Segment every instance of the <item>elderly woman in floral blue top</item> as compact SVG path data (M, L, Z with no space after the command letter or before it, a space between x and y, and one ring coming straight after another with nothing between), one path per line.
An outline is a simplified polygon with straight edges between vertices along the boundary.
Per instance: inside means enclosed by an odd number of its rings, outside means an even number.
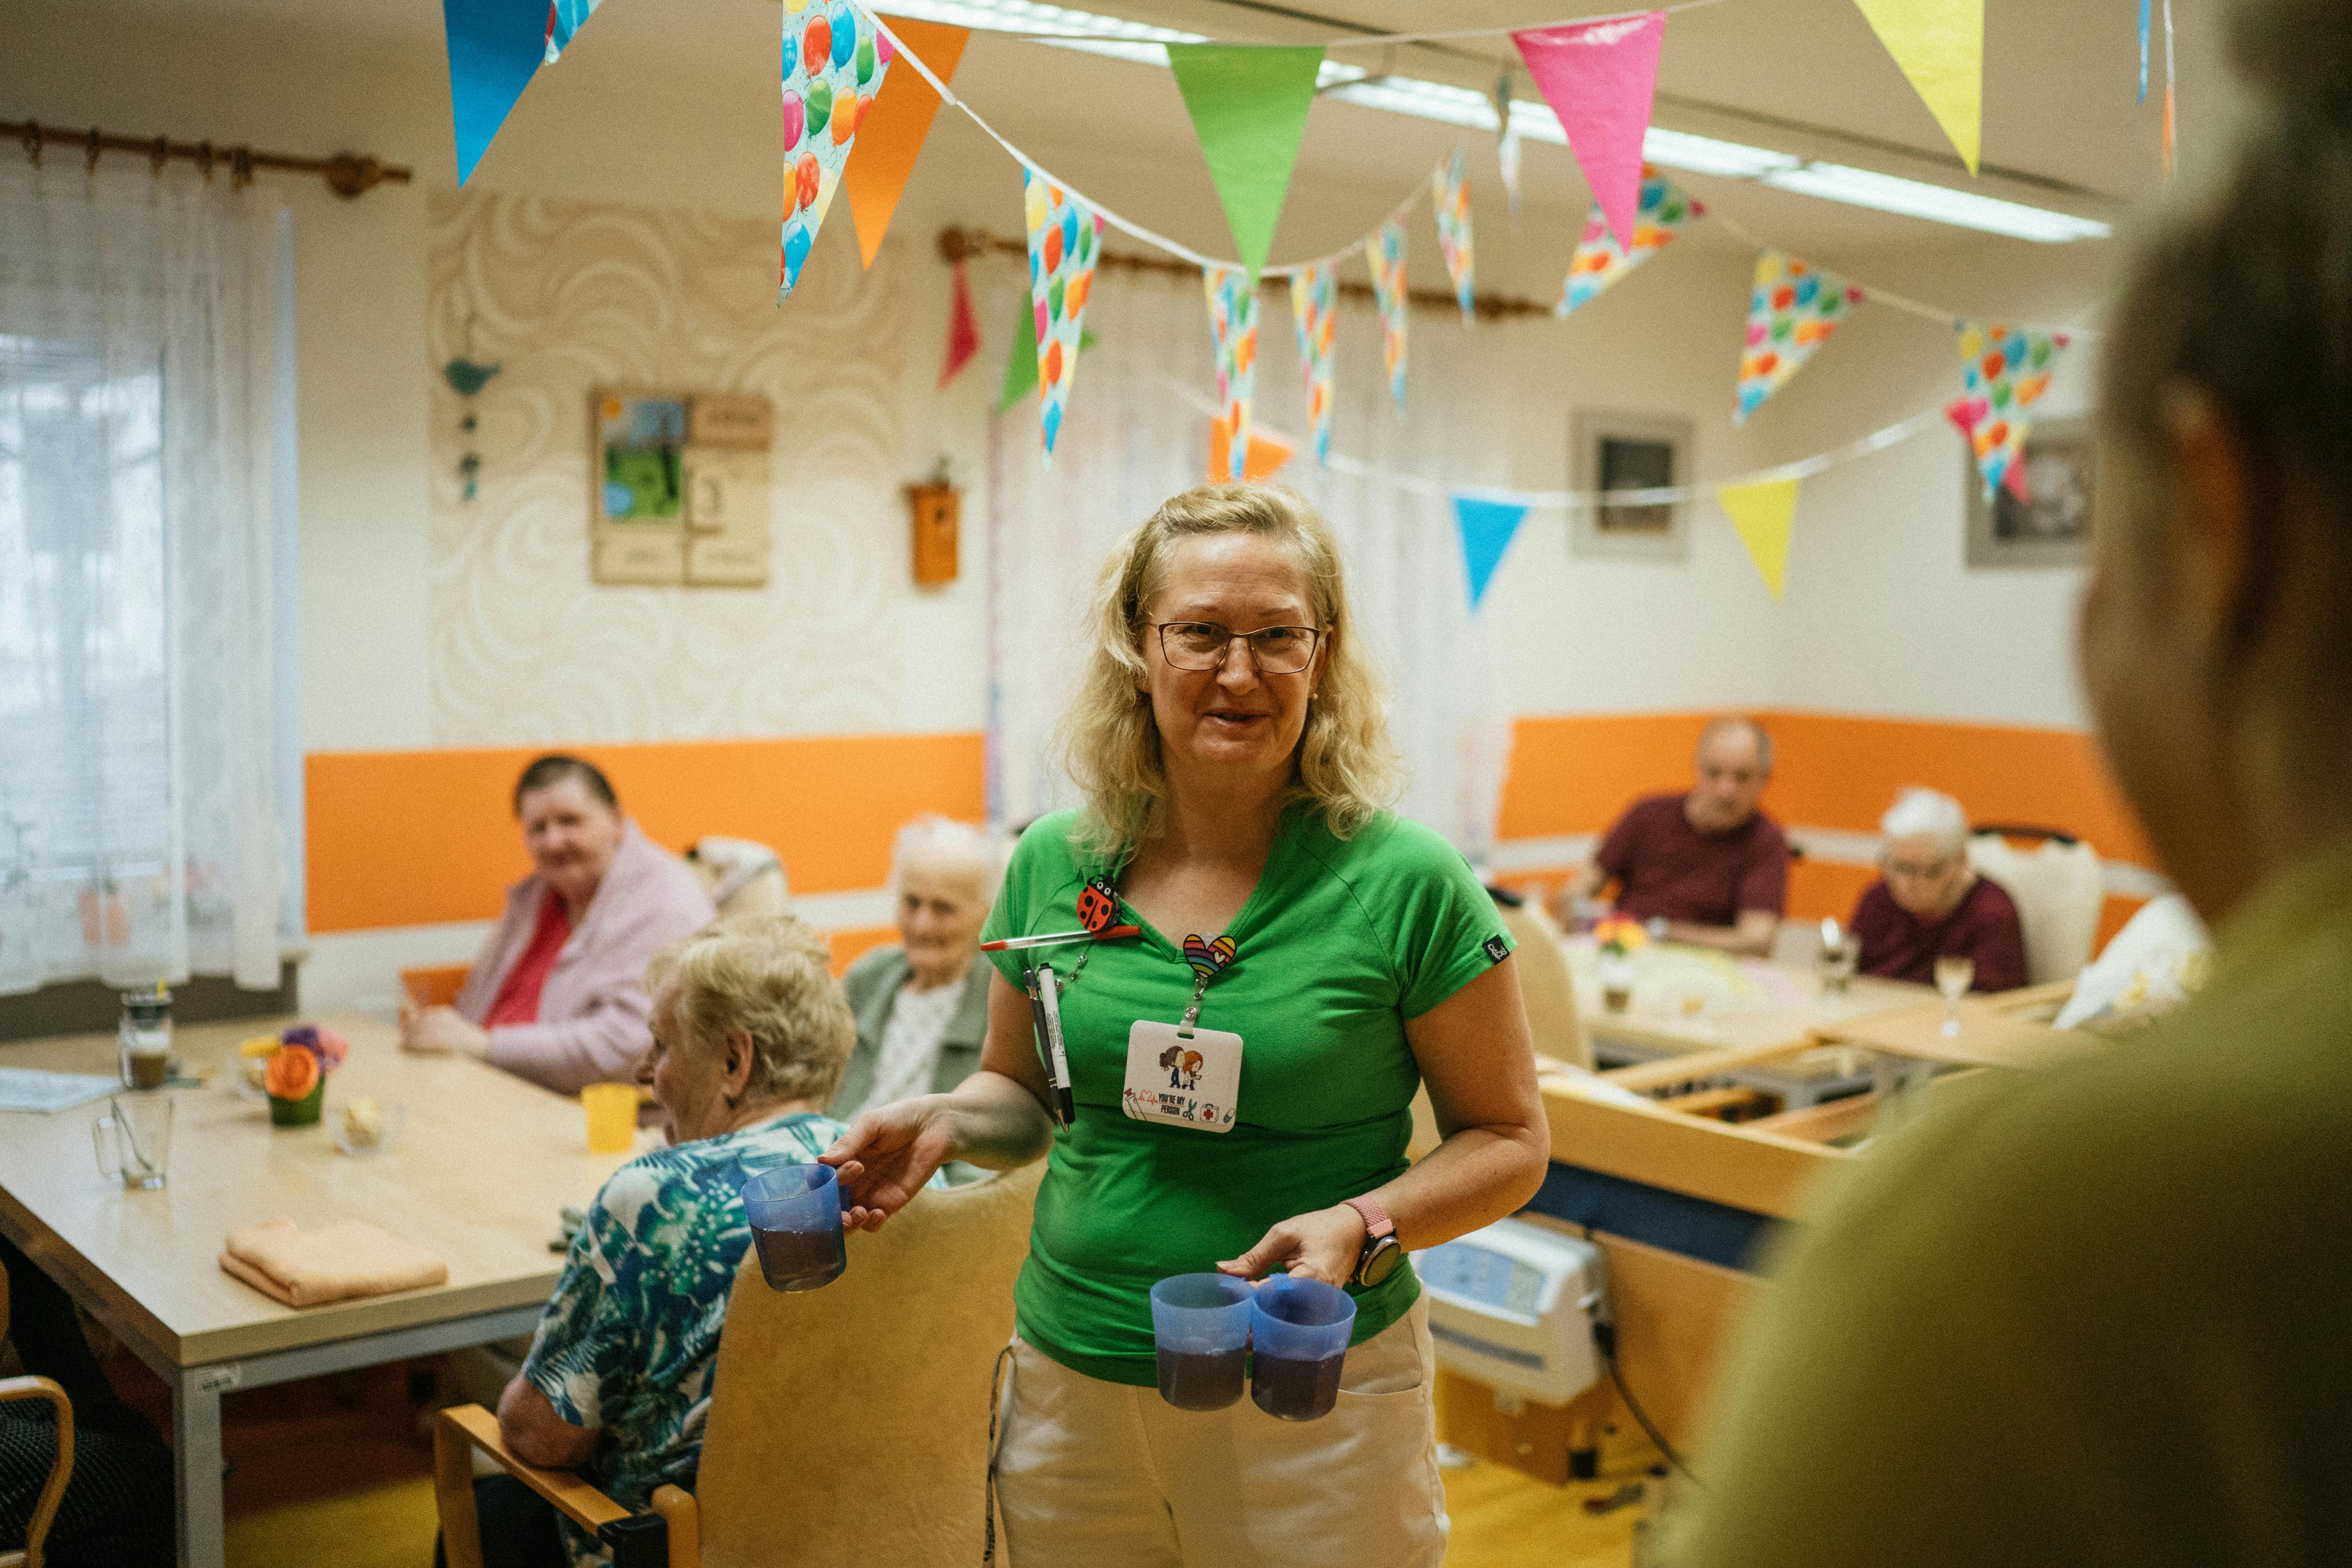
M642 1511L659 1484L694 1487L715 1357L730 1288L751 1239L739 1189L756 1172L780 1163L809 1163L844 1131L821 1113L855 1045L855 1021L829 971L827 944L790 917L747 917L718 923L664 950L646 972L654 1045L638 1076L669 1114L671 1147L635 1158L614 1173L588 1211L524 1365L499 1402L501 1437L519 1457L540 1467L577 1469L624 1507ZM518 1482L501 1474L476 1482L486 1563L516 1568L606 1563L609 1554Z

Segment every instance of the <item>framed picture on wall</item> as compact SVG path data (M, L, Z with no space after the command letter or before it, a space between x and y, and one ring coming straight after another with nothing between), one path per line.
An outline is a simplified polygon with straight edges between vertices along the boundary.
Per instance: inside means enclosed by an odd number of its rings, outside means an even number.
M2004 488L1989 501L1975 461L1963 446L1966 505L1966 563L1969 568L2077 566L2086 563L2095 478L2095 446L2088 416L2075 416L2039 419L2030 428L2021 455L2029 499L2022 502Z
M1690 483L1695 440L1692 422L1676 416L1586 410L1572 415L1570 435L1572 486L1579 490L1634 491L1678 487ZM1606 559L1678 561L1687 559L1687 508L1680 503L1637 502L1574 508L1570 513L1570 537L1572 554Z

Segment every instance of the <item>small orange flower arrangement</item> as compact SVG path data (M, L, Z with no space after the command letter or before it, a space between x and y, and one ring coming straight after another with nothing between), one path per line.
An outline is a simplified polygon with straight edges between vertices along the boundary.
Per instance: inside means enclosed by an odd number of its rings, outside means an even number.
M1649 934L1643 923L1626 915L1613 914L1595 922L1593 935L1600 952L1610 956L1622 958L1649 944Z
M272 1124L283 1126L312 1125L320 1120L326 1075L348 1057L348 1041L337 1031L312 1024L299 1024L287 1027L266 1055L262 1055L262 1085L269 1098ZM247 1047L268 1044L266 1037Z

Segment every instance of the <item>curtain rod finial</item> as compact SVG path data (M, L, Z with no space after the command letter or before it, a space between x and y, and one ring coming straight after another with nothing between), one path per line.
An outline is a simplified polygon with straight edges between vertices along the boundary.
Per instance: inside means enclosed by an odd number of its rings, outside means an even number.
M329 161L324 172L324 178L331 190L345 199L354 199L383 182L385 177L384 170L377 159L339 153Z

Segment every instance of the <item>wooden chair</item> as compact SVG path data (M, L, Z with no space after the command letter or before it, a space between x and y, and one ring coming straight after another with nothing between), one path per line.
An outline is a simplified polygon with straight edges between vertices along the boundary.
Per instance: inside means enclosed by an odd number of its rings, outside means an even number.
M768 1289L751 1253L737 1275L721 1335L695 1491L660 1488L651 1509L667 1521L669 1568L728 1568L871 1561L905 1568L968 1564L978 1557L986 1524L987 1439L996 1357L1013 1333L1013 1285L1024 1256L1041 1163L965 1186L924 1191L880 1232L850 1237L848 1271L821 1290L782 1295ZM574 1474L533 1469L503 1448L492 1413L473 1405L442 1411L436 1431L436 1492L450 1568L482 1568L469 1453L478 1447L589 1531L627 1512Z
M20 1376L0 1380L0 1404L34 1398L47 1399L55 1408L58 1452L28 1523L26 1543L22 1549L0 1551L0 1568L42 1568L45 1540L60 1505L73 1465L74 1437L71 1402L60 1385L47 1377ZM6 1337L10 1316L6 1272L0 1268L0 1341Z
M1517 943L1520 988L1537 1054L1589 1069L1595 1066L1590 1042L1576 1007L1573 980L1559 926L1534 899L1514 905L1496 900L1497 912Z

